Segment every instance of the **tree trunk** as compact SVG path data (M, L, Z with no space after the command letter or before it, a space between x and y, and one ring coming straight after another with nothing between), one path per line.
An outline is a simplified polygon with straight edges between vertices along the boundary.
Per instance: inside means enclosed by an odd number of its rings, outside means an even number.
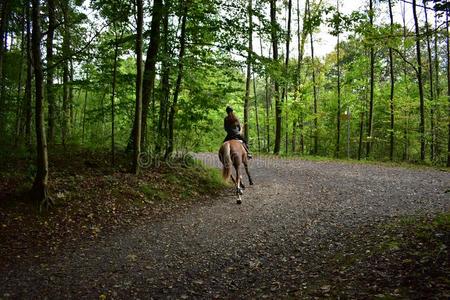
M25 116L25 133L24 131L25 139L25 143L28 149L31 149L31 134L32 112L32 82L33 72L32 59L31 36L31 18L29 4L26 8L27 20L27 39L26 43L27 63L25 93L24 110Z
M178 72L177 79L174 92L173 101L170 109L168 127L168 144L165 156L167 160L173 152L174 148L174 122L177 109L177 104L179 93L181 89L181 84L183 76L183 67L185 50L186 38L186 23L188 7L188 3L183 3L183 12L181 22L180 45L180 49L178 61Z
M368 118L367 137L367 141L366 156L369 157L370 155L372 144L373 119L374 94L374 63L375 59L374 54L374 48L372 44L370 47L370 89L369 112ZM373 6L373 0L370 0L369 5L369 18L371 29L373 26L373 17L374 13Z
M446 40L447 72L447 91L448 103L447 114L448 120L447 118L448 134L447 156L447 167L450 167L450 59L449 61L450 55L450 47L449 20L449 12L447 7L446 14Z
M48 141L50 145L54 143L55 133L55 102L53 82L54 78L54 70L51 66L53 65L53 43L55 27L55 5L54 0L48 0L47 4L48 8L48 21L47 42L46 47L47 51L46 55L47 67L47 75L46 86L48 109Z
M288 0L288 18L286 44L286 51L284 69L284 77L285 83L282 90L282 94L281 101L285 100L285 122L286 126L285 135L285 149L286 155L288 152L288 108L287 104L288 94L288 73L289 59L290 49L291 23L292 0Z
M403 135L404 143L402 159L404 160L408 160L409 158L409 114L405 109L405 114L404 118L405 122L404 126ZM403 43L403 56L406 57L406 40L407 36L406 17L406 4L407 3L403 2L401 7L402 23L403 27L402 25L403 30L402 31L403 35L402 39ZM403 80L406 84L406 94L409 94L409 89L407 83L407 71L406 66L404 63L403 70Z
M3 67L4 44L5 36L9 11L9 0L3 0L1 6L1 10L0 31L0 82L2 82L2 78L3 70L2 65Z
M0 113L0 134L3 134L3 128L5 121L5 101L4 97L5 85L3 79L3 66L4 54L6 46L7 34L7 29L9 14L9 0L3 0L1 5L1 9L0 32L0 108L1 106Z
M69 62L69 93L68 97L69 115L69 133L73 131L74 127L75 127L76 117L74 106L74 76L74 72L72 55L70 55Z
M296 142L297 126L297 121L295 118L292 124L292 131L291 146L291 150L294 154L296 151Z
M268 154L270 151L270 98L271 92L270 94L269 79L266 73L265 80L265 122L266 124L265 128L267 137L266 146L266 150Z
M252 0L248 0L248 20L249 24L248 33L248 47L247 60L246 83L245 87L244 110L244 125L243 123L244 131L244 136L247 141L249 140L249 112L250 85L251 81L251 64L253 47L252 43L253 41L252 37L253 33L252 10Z
M32 41L32 49L35 79L35 109L37 153L37 170L33 185L32 192L33 197L36 202L39 203L40 207L45 206L48 208L52 203L48 195L48 163L47 146L45 130L43 99L43 74L40 48L41 36L39 15L40 15L40 0L33 0L32 19L33 24Z
M391 162L394 156L394 98L395 84L395 80L393 60L393 51L391 47L389 49L389 57L390 79L390 149L389 154ZM391 36L395 35L393 27L394 25L391 0L389 0L388 3L389 7L390 23L390 32Z
M317 108L317 95L316 78L314 50L313 35L313 29L309 28L310 41L311 51L312 75L313 83L313 104L314 122L313 147L313 153L311 154L317 155L318 151L318 131ZM309 22L311 25L311 5L309 0L307 0L307 2L308 10L307 8Z
M147 125L147 121L149 109L150 99L153 95L154 85L156 70L156 62L160 39L160 25L163 9L163 5L162 0L154 0L152 10L153 14L151 23L150 36L150 41L146 56L143 74L142 95L142 117L141 140L141 149L146 145ZM135 135L136 125L134 122L130 141L130 143Z
M281 138L281 105L280 100L278 78L273 78L274 82L275 104L275 116L276 120L275 137L274 154L279 154L280 150ZM276 12L277 14L276 5L276 0L270 0L270 5L271 27L271 35L273 55L273 61L278 64L278 26L276 18Z
M269 84L267 72L265 74L265 117L264 119L266 136L267 136L265 148L268 153L270 152L270 128L269 119L270 121L269 114L269 101L270 103L269 96ZM263 57L263 49L262 40L260 37L260 43L261 57ZM269 58L270 56L270 47L269 49Z
M87 102L88 94L88 90L86 87L85 93L83 109L82 126L82 142L83 146L85 142L85 124L86 118Z
M413 16L414 20L415 32L416 45L417 65L417 75L419 94L420 105L419 110L420 108L420 123L419 127L421 148L420 153L420 160L424 162L425 156L425 127L424 104L424 97L422 75L422 68L420 42L420 32L416 8L416 0L412 0Z
M253 74L253 81L254 99L255 110L256 124L257 133L258 149L258 153L262 152L261 151L260 132L259 120L258 111L257 98L256 81L254 73Z
M337 133L336 146L335 157L338 158L340 153L340 142L341 120L341 87L340 60L340 41L339 24L337 24L337 47L336 45L337 53L337 103ZM340 18L339 11L339 0L337 0L336 4L338 16L338 23Z
M358 160L362 159L361 158L362 151L363 145L363 140L364 122L364 112L361 112L360 114L359 131L359 137L358 154Z
M435 77L435 100L439 101L441 93L440 80L439 76L440 72L439 51L438 44L438 19L437 12L435 9L434 16L434 63L435 73L434 71ZM441 144L440 139L435 138L435 157L438 158L441 152ZM440 126L436 126L434 134L436 138L436 136L440 136ZM438 108L436 111L437 114L436 119L439 120L441 119L440 111Z
M22 73L23 68L24 56L26 52L25 46L26 16L26 9L24 5L22 12L21 35L20 58L19 72L18 79L17 97L16 118L15 122L14 141L14 146L18 146L20 139L21 118L21 115L23 106L23 102L21 94L22 88L22 83L23 71Z
M69 132L70 106L70 97L69 84L70 72L69 67L70 47L70 38L69 15L69 3L63 0L62 5L64 24L63 35L62 48L62 52L64 60L63 65L63 102L62 133L62 143L65 148L68 140Z
M170 96L170 67L169 60L170 58L168 54L170 53L169 44L169 9L166 3L163 18L163 50L166 54L163 58L161 66L161 73L162 71L161 80L160 110L158 122L157 133L158 138L157 142L155 146L155 153L160 154L163 148L165 150L165 140L167 140L167 109Z
M136 50L136 67L137 71L136 80L136 95L135 122L137 124L133 141L134 143L133 167L132 172L137 175L139 172L139 160L141 148L140 149L141 142L142 108L142 55L143 33L143 0L136 0L137 15L137 19Z
M304 51L307 35L307 30L305 30L305 25L307 21L307 16L308 2L305 2L304 14L303 21L303 31L300 30L300 9L299 4L300 0L297 0L297 27L298 49L297 65L296 76L296 87L294 95L294 100L297 100L298 94L300 88L301 78L301 68L303 63ZM300 132L300 149L302 154L304 154L304 145L303 122L303 109L300 104L300 109L299 113L300 115L298 124Z
M435 134L435 123L434 125L435 118L434 114L435 110L434 109L435 101L434 97L433 74L433 66L430 36L431 36L430 25L428 21L428 15L426 5L427 0L423 0L424 11L425 15L426 39L428 59L429 83L430 117L431 144L430 145L430 159L432 163L435 158L435 145L436 141Z
M118 58L118 39L117 32L115 33L115 37L114 60L113 64L112 83L111 104L111 162L114 167L115 164L115 105L116 83L117 72Z

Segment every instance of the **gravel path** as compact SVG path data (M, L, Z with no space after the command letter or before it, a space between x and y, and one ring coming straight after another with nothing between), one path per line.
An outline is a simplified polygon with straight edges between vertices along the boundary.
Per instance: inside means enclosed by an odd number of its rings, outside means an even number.
M186 211L171 214L167 218L150 222L145 226L94 241L87 241L78 245L68 245L62 253L53 257L36 259L33 263L25 262L7 270L0 266L0 298L105 298L173 298L304 297L303 291L322 275L323 254L340 248L345 241L338 238L342 232L357 229L364 225L397 216L420 214L432 214L450 210L450 174L445 172L388 167L360 164L273 159L254 159L250 167L255 183L244 191L242 205L237 205L231 190L211 203L194 205ZM198 158L209 164L217 165L217 158L211 154L199 154Z

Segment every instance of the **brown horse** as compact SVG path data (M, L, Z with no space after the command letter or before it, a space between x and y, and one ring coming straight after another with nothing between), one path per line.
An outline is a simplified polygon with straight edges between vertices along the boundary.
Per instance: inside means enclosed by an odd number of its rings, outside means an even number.
M242 190L246 187L242 184L241 179L240 168L242 163L244 165L246 173L248 177L250 185L254 185L252 179L248 169L247 152L244 147L241 141L237 140L231 140L223 143L219 151L219 158L223 165L222 174L223 178L227 180L231 177L236 187L236 193L238 197L237 203L240 204L241 200ZM236 179L233 178L231 169L232 165L234 167L236 174Z

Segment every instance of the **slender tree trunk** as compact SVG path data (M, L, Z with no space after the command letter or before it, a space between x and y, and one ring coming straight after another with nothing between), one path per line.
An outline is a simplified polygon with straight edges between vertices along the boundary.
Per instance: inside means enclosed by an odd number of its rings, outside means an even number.
M284 68L284 78L283 78L285 82L283 86L282 93L282 98L281 96L282 101L285 101L285 123L286 127L285 134L285 151L287 155L288 153L288 108L287 104L288 96L288 75L289 59L290 49L291 27L291 18L292 4L292 0L288 0L288 14L286 44L286 50Z
M304 30L301 32L300 25L300 9L299 4L300 0L297 0L297 27L298 49L297 65L296 76L296 90L294 96L294 100L296 100L299 94L300 85L301 81L301 68L303 64L304 51L307 35L308 30L305 30L305 25L307 21L308 14L307 13L308 6L308 2L305 2L304 14L303 21L303 26ZM303 116L303 109L300 104L300 109L299 113L300 115L299 119L300 141L300 149L302 154L304 154L304 149ZM300 100L301 103L301 97Z
M54 0L48 0L47 4L48 8L48 19L47 42L46 47L47 51L46 56L47 54L47 83L46 87L48 108L48 141L50 145L54 143L55 133L55 102L53 82L54 78L54 70L51 66L53 65L53 43L55 27L55 5Z
M64 59L63 66L63 102L62 133L62 143L65 148L68 140L69 132L70 108L70 97L69 84L70 72L69 67L70 47L70 37L69 14L69 3L63 0L62 5L64 24L63 34L62 51Z
M258 149L258 153L262 152L261 151L260 131L259 120L258 109L257 98L256 81L254 73L253 74L253 81L254 99L255 110L256 124L257 133Z
M404 117L405 121L403 133L404 144L403 155L403 160L408 160L409 158L409 114L405 109L405 115ZM406 57L406 40L407 36L406 17L406 4L407 3L403 2L401 8L403 35L402 42L403 40L403 56ZM406 84L406 94L409 94L409 90L407 82L407 71L406 66L404 63L403 72L403 80Z
M105 128L105 114L104 103L106 96L106 94L108 93L104 92L101 98L100 104L101 116L101 124L102 124L101 128L102 132L101 131L103 137L104 136Z
M417 61L417 74L419 94L420 106L420 123L419 127L421 148L420 155L420 159L421 161L425 160L425 127L424 104L424 96L423 87L422 70L420 38L420 32L416 8L416 0L412 0L413 15L415 28L416 49Z
M435 158L435 145L436 141L435 134L435 123L434 125L435 118L434 114L435 110L434 108L435 104L434 94L433 77L433 65L430 36L431 36L430 25L428 21L428 14L426 6L426 0L423 0L424 11L425 15L426 39L428 59L428 63L429 67L428 69L429 73L429 87L430 111L430 128L431 134L430 155L430 159L432 163Z
M169 102L170 92L170 88L169 84L170 78L170 67L168 53L170 53L169 44L169 13L167 7L164 8L164 13L162 17L163 25L163 53L166 53L162 60L161 67L161 93L159 101L159 112L157 134L158 139L155 146L155 153L160 154L162 149L165 149L165 144L164 142L167 138L167 106Z
M366 156L369 157L370 155L372 144L373 121L373 117L374 95L374 63L375 59L374 54L374 48L372 44L370 47L370 89L369 112L368 118L367 137L367 141ZM373 0L370 0L369 5L369 14L370 26L373 27L373 18L374 14L373 5Z
M168 144L165 156L167 160L173 152L174 148L174 125L175 117L177 109L177 104L179 93L181 89L181 84L183 76L184 56L185 52L186 36L186 23L188 7L187 3L183 3L183 13L181 21L180 45L180 49L178 63L178 72L177 79L174 92L173 101L171 106L169 115L168 132Z
M314 121L313 148L313 154L317 156L318 150L318 136L317 103L317 91L315 63L314 50L313 32L312 28L309 28L310 41L311 51L312 75L313 83L313 105ZM308 16L309 22L311 25L311 5L309 0L307 0L308 12Z
M167 140L167 109L169 101L170 95L170 69L169 58L168 54L170 53L169 44L169 9L166 3L163 18L163 51L166 55L163 57L161 69L162 70L161 81L161 86L160 107L159 117L157 130L157 134L158 138L155 148L155 153L160 154L162 149L165 149L165 145L164 140Z
M70 42L71 38L70 33L70 20L69 15L70 5L68 1L62 1L62 7L64 23L63 34L62 49L62 53L64 58L63 67L63 104L62 111L63 109L62 128L62 143L65 148L69 138L70 134L70 107L71 103L70 80L70 63L71 59L68 59L71 57L70 48Z
M295 153L297 149L296 150L297 145L296 145L297 127L298 126L297 124L298 120L296 119L295 118L292 124L292 133L291 146L291 150L294 154Z
M276 120L275 137L274 154L279 154L280 150L281 138L281 125L282 127L281 118L281 107L279 91L279 85L277 77L273 78L274 83L275 103L275 116ZM277 9L276 8L276 0L270 0L270 6L271 28L271 33L273 56L273 61L278 64L278 26L276 18Z
M163 6L162 0L154 0L152 10L153 14L152 17L150 33L150 41L146 55L146 57L143 74L142 95L142 117L141 140L141 149L146 145L147 127L147 121L150 101L153 96L154 85L156 72L156 63L160 40L160 25L164 7ZM134 122L130 141L132 144L132 140L135 135L136 125Z
M446 13L446 42L447 74L447 93L448 101L447 114L448 120L447 118L448 134L447 157L447 167L450 167L450 59L449 61L450 55L450 44L449 23L449 11L447 8Z
M294 103L298 100L300 85L300 76L302 60L303 55L302 50L303 49L302 44L302 36L301 32L300 21L300 0L297 0L296 4L297 28L298 51L296 71L295 74L295 80L294 97L293 101ZM294 154L296 151L296 140L297 130L298 116L293 120L292 133L292 139L291 143L292 145L291 149ZM297 112L298 114L302 112Z
M28 3L26 8L27 20L27 39L26 43L27 63L25 93L24 109L25 117L25 143L28 149L31 149L31 134L32 112L32 83L33 71L32 58L31 35L31 21L30 8Z
M394 100L395 82L395 78L393 60L393 51L391 47L389 49L389 57L390 79L390 152L389 150L390 155L390 159L392 162L394 155L394 128ZM390 31L392 37L394 33L393 25L394 25L391 0L389 0L388 5L389 5L390 25Z
M48 164L47 145L45 131L43 96L43 74L40 48L41 36L39 15L40 15L40 0L33 0L32 21L33 21L32 44L33 61L35 77L35 90L36 94L35 99L36 140L37 144L37 172L33 183L32 194L35 201L42 207L42 205L49 207L52 203L48 195Z
M435 92L436 90L435 97L437 103L440 98L441 93L440 80L439 76L440 72L438 44L438 21L437 10L434 13L434 63L435 73L434 71L435 77ZM441 144L440 139L435 138L435 157L438 158L441 152ZM440 136L440 127L436 126L434 131L435 137ZM440 111L438 108L435 113L437 114L436 119L439 120L441 119Z
M9 0L3 0L1 6L1 10L0 31L0 82L2 82L3 68L2 69L3 63L4 50L5 46L4 45L7 22L9 11Z
M75 126L76 118L74 106L74 87L73 82L74 84L74 79L73 74L74 76L73 60L71 55L70 54L69 63L69 93L68 97L69 117L69 133L72 132Z
M3 65L4 55L6 47L7 35L7 30L9 15L9 9L10 7L9 0L3 0L0 9L1 7L0 17L1 15L0 26L0 134L3 134L3 130L5 122L5 98L4 100L5 85L3 79Z
M135 119L135 123L137 124L133 141L134 143L133 168L132 172L137 175L139 172L139 160L141 149L141 141L142 109L142 55L143 33L143 0L136 0L137 18L136 51L136 67L137 71L136 80L136 98Z
M363 140L364 122L364 112L361 112L360 114L359 131L359 137L358 154L358 160L362 159L361 158L363 145Z
M249 102L250 94L251 72L251 64L253 47L252 42L253 44L252 34L253 36L252 7L252 0L248 0L248 20L249 24L248 31L248 45L247 64L246 83L245 87L244 110L244 136L247 141L249 140Z
M85 140L85 124L86 118L87 102L88 94L88 90L86 87L85 92L84 102L83 109L82 126L82 143L84 146Z
M341 82L340 61L340 32L339 24L337 24L337 47L336 45L337 53L337 103L337 131L336 148L335 157L339 158L340 148L340 142L341 120ZM337 0L336 4L338 16L338 18L340 18L339 11L339 0Z
M115 105L116 83L117 72L118 58L118 40L117 31L115 34L114 62L113 63L112 83L111 104L111 160L113 167L115 164Z
M270 94L269 79L267 75L266 73L265 80L265 118L266 128L265 126L267 138L266 145L266 152L270 153L270 103Z
M266 144L265 146L266 152L270 152L270 131L269 104L269 85L268 76L266 72L265 75L265 117L264 119L266 136L267 136L266 140ZM263 57L263 49L262 40L260 37L260 43L261 57ZM270 56L270 48L269 50L269 58Z
M26 10L24 5L22 12L21 35L21 43L20 50L21 48L20 57L19 73L18 77L17 100L16 115L14 137L14 144L16 147L19 143L20 138L21 116L23 104L21 93L22 89L23 65L24 60L24 56L26 52L25 47L26 15Z

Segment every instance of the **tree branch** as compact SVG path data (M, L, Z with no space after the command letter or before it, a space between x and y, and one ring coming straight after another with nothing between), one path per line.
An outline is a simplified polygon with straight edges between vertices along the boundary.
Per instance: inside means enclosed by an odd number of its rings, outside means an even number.
M399 50L395 48L390 48L395 52L401 57L403 61L412 67L418 77L419 73L417 67L412 63L406 59L406 58Z

